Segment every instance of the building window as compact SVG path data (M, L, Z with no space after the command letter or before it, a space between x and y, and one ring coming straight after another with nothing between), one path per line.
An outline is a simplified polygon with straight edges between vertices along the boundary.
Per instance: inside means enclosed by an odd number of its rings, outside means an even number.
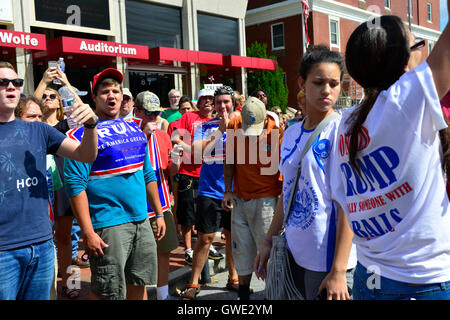
M144 45L151 48L161 46L175 48L183 48L182 37L181 10L178 8L153 4L148 2L132 1L126 0L126 7L127 42L134 44Z
M199 48L200 51L207 51L221 53L224 55L239 55L239 43L238 20L236 19L227 18L201 13L197 13L197 25Z
M34 2L35 18L37 21L61 24L65 28L76 25L83 27L107 30L111 30L110 17L110 9L108 0L82 1L77 1L48 0L44 1L40 0L35 0ZM4 2L2 2L0 12L4 12ZM26 2L31 3L31 1Z
M432 22L432 3L428 2L427 5L427 18L428 22Z
M330 29L330 46L340 47L339 46L339 21L334 19L330 19L329 23Z
M391 6L391 1L389 0L385 0L385 8L389 8L390 10Z
M272 45L272 50L283 49L284 49L284 24L282 23L277 23L279 24L275 24L271 25Z

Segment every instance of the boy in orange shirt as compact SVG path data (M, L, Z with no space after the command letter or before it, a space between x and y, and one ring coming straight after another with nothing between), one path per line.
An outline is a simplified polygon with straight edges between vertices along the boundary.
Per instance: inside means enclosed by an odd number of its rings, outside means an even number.
M227 136L226 149L235 151L227 153L224 170L225 186L225 193L222 202L222 207L226 210L232 210L232 221L231 236L233 243L233 255L239 279L239 300L249 300L250 285L253 269L253 264L259 244L264 241L264 237L270 225L282 187L281 177L278 169L282 131L276 126L275 121L266 111L264 104L256 98L250 97L245 104L240 115L230 120L227 129Z

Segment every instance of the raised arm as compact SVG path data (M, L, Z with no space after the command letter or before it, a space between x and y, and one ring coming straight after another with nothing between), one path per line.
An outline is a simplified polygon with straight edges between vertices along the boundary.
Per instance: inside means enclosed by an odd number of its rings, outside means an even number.
M60 156L82 162L92 162L96 159L98 151L98 140L97 129L95 125L94 129L85 127L83 137L81 143L79 143L69 138L64 139L56 153ZM92 125L98 123L98 118L88 104L79 104L74 107L75 110L70 117L74 117L79 123Z
M52 81L58 77L57 68L53 67L49 67L51 68L46 69L41 80L36 88L36 89L33 95L38 99L41 100L43 94L47 87Z
M440 37L436 43L432 51L427 59L427 61L432 71L435 84L439 98L442 99L447 93L450 89L450 23L447 24ZM447 0L447 10L450 17L450 0Z

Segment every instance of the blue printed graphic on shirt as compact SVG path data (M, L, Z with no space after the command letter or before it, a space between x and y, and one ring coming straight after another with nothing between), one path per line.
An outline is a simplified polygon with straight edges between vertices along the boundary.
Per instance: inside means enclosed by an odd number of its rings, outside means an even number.
M302 175L300 178L299 185L305 186L301 189L297 188L295 196L292 201L289 218L286 224L289 227L300 228L304 230L309 228L313 222L316 215L317 215L319 203L318 202L318 195L310 185L310 183L306 181ZM289 199L291 190L293 188L290 188L289 196L285 198ZM304 183L300 183L301 180ZM292 180L291 184L294 182Z
M221 137L221 141L216 142L212 149L203 154L203 161L199 181L198 195L209 197L216 199L222 199L224 194L225 189L223 167L225 154L224 149L226 137L226 132L224 132ZM205 139L215 133L219 127L219 120L216 118L203 122L194 133L193 141L199 141Z
M314 143L313 142L312 148L315 160L316 160L321 170L325 172L323 164L323 160L327 158L328 158L331 145L330 141L326 139L319 140L319 138L318 137Z
M0 123L0 217L0 251L12 249L47 240L52 237L52 230L48 212L48 193L46 177L46 154L55 154L65 137L62 133L44 123L38 122L26 122L15 118L12 122Z

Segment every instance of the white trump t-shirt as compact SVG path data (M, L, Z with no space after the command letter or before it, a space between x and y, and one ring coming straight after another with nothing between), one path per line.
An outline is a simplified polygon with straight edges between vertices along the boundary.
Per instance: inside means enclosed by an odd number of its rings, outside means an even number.
M349 138L346 134L349 127L346 121L354 109L345 110L334 145L337 162L332 165L331 182L333 186L333 198L337 199L345 211L354 235L358 261L366 268L376 267L383 277L407 283L422 284L442 282L450 280L450 212L444 177L441 164L442 153L438 131L446 127L437 93L434 84L431 70L426 61L419 66L404 75L387 90L381 92L363 125L359 138L359 149L357 160L361 169L360 177L349 163L348 150Z
M329 170L332 143L335 139L340 118L330 122L319 135L303 158L301 172L296 190L296 194L291 206L290 215L286 223L286 237L289 248L297 264L306 269L319 272L329 272L331 268L334 257L338 211L338 205L331 197ZM303 148L314 130L305 130L302 121L289 127L284 134L281 149L281 159L279 167L280 172L283 176L283 202L285 210L294 185L297 168ZM348 263L348 270L356 266L355 248L353 248Z

